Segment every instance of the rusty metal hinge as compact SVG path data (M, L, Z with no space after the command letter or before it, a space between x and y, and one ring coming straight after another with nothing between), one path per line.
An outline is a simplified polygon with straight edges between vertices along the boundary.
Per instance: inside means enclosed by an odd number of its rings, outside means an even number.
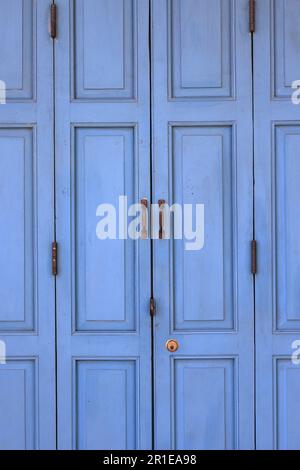
M150 316L153 317L155 316L156 308L155 300L152 296L150 299Z
M52 272L53 276L57 276L58 272L58 264L57 262L58 246L56 241L52 243Z
M251 271L253 275L257 274L257 241L255 240L253 240L251 244Z
M55 39L57 35L57 6L54 2L52 5L51 3L50 18L50 34L52 39Z
M255 31L255 21L256 13L255 15L256 4L255 0L249 0L249 25L250 33L254 33Z

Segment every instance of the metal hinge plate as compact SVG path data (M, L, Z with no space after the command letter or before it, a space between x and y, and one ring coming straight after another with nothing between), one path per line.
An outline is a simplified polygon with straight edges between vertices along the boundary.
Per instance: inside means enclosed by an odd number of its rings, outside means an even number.
M53 242L52 245L52 272L53 276L57 276L58 272L57 255L58 251L58 247L57 242Z
M150 316L153 317L155 316L156 308L155 300L152 296L150 299Z
M254 33L255 31L255 10L256 4L255 0L249 0L249 25L250 33Z
M57 35L57 5L53 3L50 8L51 8L50 13L50 34L52 39L55 39Z
M257 241L255 240L253 240L251 244L251 253L252 251L251 258L251 271L253 275L257 274Z

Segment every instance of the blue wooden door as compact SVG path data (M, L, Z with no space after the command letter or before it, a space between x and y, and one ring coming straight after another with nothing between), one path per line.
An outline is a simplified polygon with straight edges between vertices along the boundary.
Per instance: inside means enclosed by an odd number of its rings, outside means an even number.
M155 240L154 245L154 289L157 307L154 329L155 341L155 447L161 449L251 449L254 445L254 351L253 328L253 278L251 274L250 249L253 234L252 117L251 37L249 33L248 14L248 1L214 0L152 0L153 91L153 155L154 201L164 200L170 204L205 204L205 242L202 251L186 251L185 240ZM174 353L167 351L165 344L168 339L176 339L180 348Z
M56 127L56 216L57 238L60 253L57 286L58 396L58 445L60 449L146 449L151 447L151 325L149 311L149 302L151 291L150 240L99 240L96 235L98 205L103 203L117 206L119 196L127 195L129 205L144 198L150 200L150 83L148 44L149 16L149 0L57 0L60 27L55 49L56 67L55 79Z
M292 354L296 351L294 341L300 341L299 265L300 261L299 236L300 161L299 157L300 135L300 107L292 102L292 83L300 78L300 41L299 0L261 0L257 5L257 29L254 39L255 128L255 179L256 237L258 241L259 264L256 280L256 330L257 412L256 416L257 428L257 448L262 449L300 449L299 423L300 365L292 362Z
M0 418L0 449L82 449L149 449L153 440L156 449L254 449L271 449L299 449L299 373L300 310L298 278L300 261L298 212L299 186L300 105L292 102L292 83L300 79L300 49L299 0L261 0L257 3L256 32L251 40L247 0L56 0L59 14L58 36L54 44L49 35L49 0L0 0L0 86L6 86L6 104L0 104ZM119 198L126 196L128 206L143 199L150 200L163 202L161 223L166 223L166 205L191 205L195 216L197 203L203 205L204 222L182 217L183 239L167 239L165 227L151 249L151 239L131 240L120 229L125 222ZM98 240L99 205L112 205L116 216L116 239ZM56 289L51 270L51 244L56 235L59 255ZM255 282L251 273L251 241L254 235L258 243L258 270ZM148 303L153 292L156 300L156 315L151 323ZM183 236L198 228L199 245ZM168 340L174 340L177 350L166 349Z
M55 448L55 296L54 281L51 271L51 245L54 236L53 107L53 44L48 32L49 0L1 0L0 5L0 80L6 84L6 104L0 104L0 211L1 215L0 232L0 329L1 353L6 345L6 363L0 365L0 448L25 450Z

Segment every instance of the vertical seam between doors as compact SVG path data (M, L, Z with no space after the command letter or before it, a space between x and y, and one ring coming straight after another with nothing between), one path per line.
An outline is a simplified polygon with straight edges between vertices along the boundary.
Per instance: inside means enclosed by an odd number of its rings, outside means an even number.
M255 32L251 32L251 66L252 88L251 92L252 94L252 175L253 181L252 186L253 210L252 214L253 222L253 240L256 240L256 234L255 213L256 215L255 206L255 96L254 73L254 36ZM258 448L257 447L256 438L256 272L253 276L253 378L254 404L253 402L254 410L254 449Z
M54 202L54 240L57 241L57 234L56 219L57 215L56 206L56 55L55 38L53 38L52 41L53 54L52 52L53 60L53 102L53 173L54 177L53 180ZM54 314L55 318L55 384L55 415L56 437L56 451L58 448L58 353L57 330L57 278L55 275L54 282L55 310ZM52 5L55 4L55 0L52 0Z
M149 21L148 44L149 70L149 129L150 137L149 141L150 145L149 153L150 163L150 247L151 281L151 295L155 300L154 287L154 262L153 249L152 230L151 209L153 202L153 78L152 74L153 70L152 51L152 0L149 0ZM155 400L154 377L155 368L154 367L154 330L155 320L153 316L151 318L151 360L151 418L152 428L151 432L152 440L152 450L155 450L155 415L154 408Z

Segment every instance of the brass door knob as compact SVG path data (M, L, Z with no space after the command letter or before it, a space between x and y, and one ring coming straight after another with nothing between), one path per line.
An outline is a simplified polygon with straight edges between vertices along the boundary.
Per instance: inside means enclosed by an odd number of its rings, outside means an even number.
M179 348L179 344L176 340L172 339L166 342L166 347L168 351L172 353L176 352Z

